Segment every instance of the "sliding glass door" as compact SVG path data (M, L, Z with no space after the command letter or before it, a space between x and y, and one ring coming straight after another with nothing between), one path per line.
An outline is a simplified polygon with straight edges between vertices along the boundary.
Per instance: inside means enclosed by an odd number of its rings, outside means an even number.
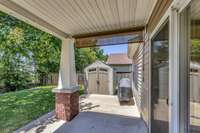
M190 4L181 12L180 17L180 51L182 51L180 54L180 108L180 130L185 133L200 133L200 0L192 0Z
M200 0L192 0L190 10L191 17L190 18L190 34L191 32L190 39L190 48L189 55L190 59L189 66L190 70L188 74L189 90L189 107L188 105L189 113L189 132L192 133L200 133Z
M151 133L168 133L169 131L168 123L169 121L168 116L169 118L169 108L168 104L169 100L169 23L167 20L167 22L163 24L159 31L153 38L151 41L151 45L152 49L151 48L152 57L151 61L152 63L152 67L151 73L152 71L151 84Z

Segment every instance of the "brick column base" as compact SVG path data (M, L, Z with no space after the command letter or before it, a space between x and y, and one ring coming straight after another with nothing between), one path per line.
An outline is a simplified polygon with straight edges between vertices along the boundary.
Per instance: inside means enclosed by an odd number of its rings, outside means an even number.
M56 101L55 105L56 117L59 119L67 121L71 121L79 112L79 92L77 91L72 93L60 92L55 92L56 94Z

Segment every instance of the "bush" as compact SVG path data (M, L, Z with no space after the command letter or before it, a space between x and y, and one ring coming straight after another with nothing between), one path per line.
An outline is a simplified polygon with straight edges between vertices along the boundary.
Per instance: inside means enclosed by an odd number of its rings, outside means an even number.
M13 66L14 65L10 63L8 64L7 62L7 66L5 66L4 65L3 70L1 74L1 79L3 83L5 88L6 88L6 91L11 91L20 90L28 88L30 81L30 75L28 71L21 67L17 67Z
M79 91L79 95L83 95L85 92L84 86L83 85L79 85L80 87Z

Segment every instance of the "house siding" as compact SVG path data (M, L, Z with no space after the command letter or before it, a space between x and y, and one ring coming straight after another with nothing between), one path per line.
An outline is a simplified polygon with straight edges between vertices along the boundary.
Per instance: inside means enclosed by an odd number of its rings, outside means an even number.
M149 65L150 67L149 58L150 53L149 50L149 45L147 44L141 44L137 49L137 50L133 57L133 64L134 62L133 71L133 94L135 98L136 104L137 105L139 110L141 113L142 117L148 126L149 114L149 107L148 109L149 105Z
M145 121L147 125L149 125L148 121L150 117L149 116L149 96L150 92L149 94L150 90L150 70L149 72L151 63L150 60L150 46L148 42L146 42L144 46L144 70L143 75L144 73L143 77L144 75L143 91L143 95L142 98L143 96L142 104L143 102L142 106L143 104L142 109L142 114L143 118Z
M124 64L126 65L109 65L113 68L114 72L119 72L124 73L122 72L127 73L133 72L132 71L132 64L126 64L128 65Z
M147 25L147 31L148 33L152 33L155 28L165 13L173 1L174 0L158 0L154 8L150 18Z
M153 11L146 28L145 38L145 42L142 46L138 47L138 49L135 55L134 56L133 61L134 59L137 63L138 65L139 60L142 60L143 65L140 65L136 66L141 68L138 68L142 70L143 71L139 71L137 75L138 75L137 78L140 82L142 80L140 88L138 85L139 93L137 90L136 95L137 95L136 102L138 106L141 113L141 115L145 122L148 127L150 126L150 122L149 124L151 112L150 108L150 100L149 102L150 97L151 85L151 81L150 76L151 72L150 68L151 64L151 50L149 37L159 22L162 17L165 13L171 4L173 0L158 0Z
M143 82L143 44L141 44L138 48L133 58L134 67L133 68L133 86L134 84L133 91L133 95L135 96L135 100L139 110L141 113L142 109L141 104L142 104L141 100L142 98Z

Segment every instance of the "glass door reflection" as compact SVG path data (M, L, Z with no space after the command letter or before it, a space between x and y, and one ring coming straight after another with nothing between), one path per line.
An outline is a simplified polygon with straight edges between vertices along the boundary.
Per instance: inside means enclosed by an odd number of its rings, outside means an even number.
M152 67L151 90L151 133L168 133L169 131L168 115L169 87L169 37L169 26L168 22L166 22L161 29L152 40L152 60L151 58L152 63Z

